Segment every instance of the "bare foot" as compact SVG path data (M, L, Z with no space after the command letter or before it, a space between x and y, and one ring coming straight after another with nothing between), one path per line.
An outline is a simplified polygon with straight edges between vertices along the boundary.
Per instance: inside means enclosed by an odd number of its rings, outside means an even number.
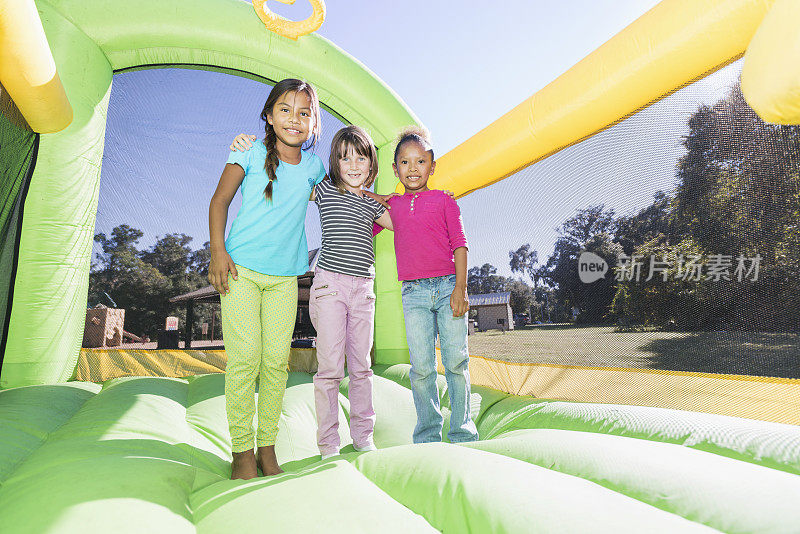
M266 446L257 448L257 458L258 466L261 470L264 476L271 476L283 473L284 472L278 465L274 446Z
M231 479L241 479L246 480L254 478L258 476L256 461L255 456L252 449L250 450L237 453L233 452L233 460L231 464L232 470Z

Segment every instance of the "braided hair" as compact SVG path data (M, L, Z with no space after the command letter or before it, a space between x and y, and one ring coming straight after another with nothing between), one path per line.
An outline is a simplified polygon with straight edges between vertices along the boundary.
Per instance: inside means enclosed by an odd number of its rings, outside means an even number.
M277 147L277 136L273 127L267 119L272 113L273 108L283 94L290 92L304 92L311 102L312 114L314 124L308 144L305 148L309 148L315 145L320 136L321 127L319 102L316 91L312 85L299 79L284 79L276 84L270 92L260 116L265 123L265 134L264 143L267 153L265 164L265 168L268 178L268 182L263 193L268 202L272 201L273 184L277 179L276 171L280 162Z

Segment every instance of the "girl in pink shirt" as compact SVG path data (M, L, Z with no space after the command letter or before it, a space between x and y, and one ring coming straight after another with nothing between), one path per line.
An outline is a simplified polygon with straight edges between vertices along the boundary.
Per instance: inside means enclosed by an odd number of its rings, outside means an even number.
M411 385L418 418L413 437L415 443L442 441L443 417L439 408L439 398L436 375L435 341L438 334L452 412L448 437L451 442L475 441L479 436L470 414L470 387L468 367L469 356L467 346L467 243L458 204L444 192L427 188L427 181L435 169L434 155L427 132L419 127L411 127L402 132L395 151L393 167L395 174L405 187L405 194L388 199L393 227L398 276L402 283L402 298L411 365Z

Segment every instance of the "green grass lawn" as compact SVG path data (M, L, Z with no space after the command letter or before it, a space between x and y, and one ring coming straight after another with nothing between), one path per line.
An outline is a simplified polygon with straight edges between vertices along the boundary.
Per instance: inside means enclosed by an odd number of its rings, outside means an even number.
M567 325L537 325L503 333L499 331L480 332L469 336L469 354L515 362L610 367L629 367L800 378L800 335L783 333L733 332L616 332L614 327L578 327Z

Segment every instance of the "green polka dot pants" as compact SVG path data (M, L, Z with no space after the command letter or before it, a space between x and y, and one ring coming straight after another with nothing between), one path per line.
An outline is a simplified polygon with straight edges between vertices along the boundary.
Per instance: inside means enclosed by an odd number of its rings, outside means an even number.
M258 447L274 445L278 429L278 425L287 378L287 367L292 335L296 319L298 291L296 277L275 276L258 273L237 265L238 281L229 275L229 293L220 297L224 342L228 360L225 379L226 408L233 452L242 452L253 448L253 421L255 410L255 390L258 381L258 426L256 434L256 443Z

